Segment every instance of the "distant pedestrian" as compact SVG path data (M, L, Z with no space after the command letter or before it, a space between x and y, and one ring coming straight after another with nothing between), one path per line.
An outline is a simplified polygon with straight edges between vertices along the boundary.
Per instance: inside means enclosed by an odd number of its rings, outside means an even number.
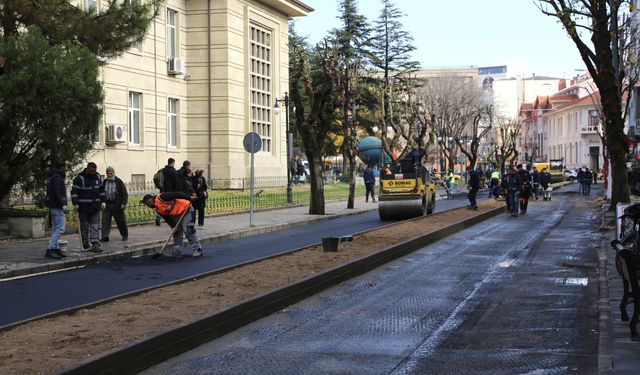
M176 178L175 159L169 158L166 167L162 168L163 184L162 189L160 189L160 193L167 192L172 192L176 191ZM156 226L160 226L161 222L161 216L157 214L155 220Z
M66 167L65 163L60 162L55 164L53 169L49 172L46 189L46 199L51 221L51 237L47 249L45 253L45 257L53 259L58 259L66 257L66 254L60 250L59 243L59 239L65 230L65 214L67 211L67 197L65 185L65 177Z
M363 178L365 186L366 191L365 196L365 202L368 202L370 194L373 203L377 203L375 196L375 179L372 167L369 164L363 172Z
M581 195L585 195L585 189L586 191L585 182L585 173L584 168L579 168L577 174L577 180L579 184L579 194Z
M522 164L517 164L516 169L520 182L519 206L522 214L525 214L527 211L529 198L531 194L531 177L528 171L523 168Z
M517 217L519 214L519 198L521 187L521 181L519 175L513 167L508 170L505 180L505 185L507 192L507 199L506 199L508 208L512 215L512 216Z
M471 209L478 210L478 206L476 200L476 195L480 188L481 171L474 171L471 167L467 167L468 183L469 192L468 193L468 197L470 204L466 207Z
M205 214L206 204L208 197L208 188L205 177L203 175L203 169L197 169L192 179L192 185L196 195L196 199L193 204L197 217L198 226L203 226Z
M185 234L193 251L192 257L201 257L203 253L194 223L194 211L189 196L179 192L169 192L156 195L145 195L142 201L146 206L155 209L157 213L161 215L169 225L173 228L177 225L180 217L183 217L173 236L173 247L172 256L182 256L181 252L183 237Z
M598 174L597 168L592 170L593 184L597 184Z
M293 183L297 185L299 181L298 172L299 174L300 167L302 164L299 159L298 155L294 155L289 165L290 175L291 178Z
M489 193L489 198L493 197L491 195L496 196L495 191L497 186L498 186L500 178L500 174L497 170L493 170L489 175L490 180Z
M584 177L584 195L590 195L590 189L592 181L592 172L588 169L585 168Z
M101 177L97 172L97 167L95 163L89 162L84 170L79 175L74 178L71 192L71 196L74 207L79 215L81 235L83 250L95 252L102 252L99 240L99 228L100 210L106 208L105 197L104 191L102 185Z
M540 183L540 174L536 168L534 168L532 173L531 175L532 189L532 193L535 198L535 200L538 200L539 189Z
M125 210L128 203L128 193L124 182L115 175L114 167L107 167L106 172L106 177L103 182L103 188L105 193L106 207L102 212L102 235L101 242L109 242L109 237L111 229L112 218L114 219L123 241L128 241L128 228L126 220Z
M182 168L177 172L176 191L183 193L189 196L193 201L197 197L192 183L193 174L190 168Z
M448 174L446 176L446 182L447 196L450 200L453 196L453 192L455 187L455 177L452 170L449 170Z
M547 171L546 167L544 167L541 172L539 177L540 183L543 193L543 199L544 201L551 200L551 193L552 189L550 185L551 180L551 176L549 172Z

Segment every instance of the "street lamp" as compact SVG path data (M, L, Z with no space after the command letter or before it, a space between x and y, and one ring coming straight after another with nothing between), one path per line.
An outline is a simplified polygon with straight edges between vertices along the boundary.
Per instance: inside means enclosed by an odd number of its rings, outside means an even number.
M287 162L286 160L287 180L287 186L286 191L287 201L288 205L293 203L292 194L292 188L291 173L289 165L291 161L292 149L292 136L289 132L289 97L286 91L283 98L281 99L276 98L273 110L275 115L278 115L280 112L280 108L279 103L283 102L285 109L286 132Z

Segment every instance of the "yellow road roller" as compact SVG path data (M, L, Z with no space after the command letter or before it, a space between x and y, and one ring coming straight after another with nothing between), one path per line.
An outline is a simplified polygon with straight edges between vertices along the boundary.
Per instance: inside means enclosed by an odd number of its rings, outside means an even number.
M381 220L401 220L426 215L434 212L436 203L435 186L431 182L428 171L423 165L415 163L410 160L401 160L399 165L389 170L383 170L380 176L379 207L378 205L379 215Z

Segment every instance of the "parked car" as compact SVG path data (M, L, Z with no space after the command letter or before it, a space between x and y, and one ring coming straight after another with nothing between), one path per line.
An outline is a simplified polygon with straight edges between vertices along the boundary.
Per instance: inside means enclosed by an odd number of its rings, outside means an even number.
M566 180L571 181L573 181L577 179L577 171L570 169L566 169L565 172Z

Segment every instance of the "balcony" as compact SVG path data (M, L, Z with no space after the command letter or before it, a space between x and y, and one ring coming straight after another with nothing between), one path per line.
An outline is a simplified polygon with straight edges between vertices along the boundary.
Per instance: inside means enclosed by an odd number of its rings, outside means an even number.
M595 134L602 133L601 122L600 124L599 118L595 117L590 117L587 123L579 126L581 136L582 135Z

